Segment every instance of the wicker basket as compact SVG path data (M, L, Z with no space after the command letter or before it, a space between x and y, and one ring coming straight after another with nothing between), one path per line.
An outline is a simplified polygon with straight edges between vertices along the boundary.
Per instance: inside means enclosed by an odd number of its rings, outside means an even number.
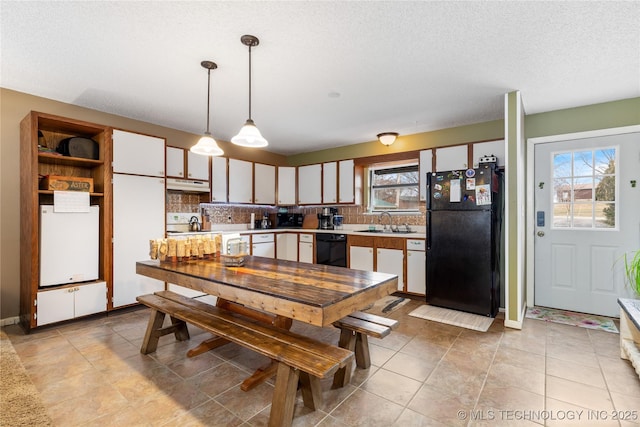
M246 254L232 255L220 254L221 259L222 263L226 266L231 267L235 267L244 265L245 258Z

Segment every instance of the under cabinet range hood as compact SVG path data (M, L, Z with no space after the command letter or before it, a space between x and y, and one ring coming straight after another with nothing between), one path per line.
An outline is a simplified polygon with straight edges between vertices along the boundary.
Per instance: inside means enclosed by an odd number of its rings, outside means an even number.
M211 192L210 191L209 181L201 181L182 179L169 178L166 180L167 190L173 190L189 192L207 193Z

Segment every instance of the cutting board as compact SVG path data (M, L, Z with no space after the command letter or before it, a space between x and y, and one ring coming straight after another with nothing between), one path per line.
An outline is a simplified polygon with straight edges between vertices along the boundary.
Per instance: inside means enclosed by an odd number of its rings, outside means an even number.
M304 217L302 225L303 230L304 229L317 229L318 227L318 220L317 215L310 214L306 214Z

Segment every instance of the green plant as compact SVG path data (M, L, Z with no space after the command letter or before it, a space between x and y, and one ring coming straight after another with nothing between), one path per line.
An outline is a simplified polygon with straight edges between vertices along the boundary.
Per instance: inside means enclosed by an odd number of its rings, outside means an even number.
M629 284L631 288L636 294L636 295L640 296L640 250L624 255L624 264L626 277Z

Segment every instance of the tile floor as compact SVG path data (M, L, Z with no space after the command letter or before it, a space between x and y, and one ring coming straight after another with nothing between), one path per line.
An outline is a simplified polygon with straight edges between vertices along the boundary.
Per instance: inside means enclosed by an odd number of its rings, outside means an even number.
M373 367L367 370L356 369L350 385L338 390L330 390L330 381L324 382L324 406L313 412L303 406L299 397L295 410L294 426L372 426L541 425L636 426L640 424L640 382L629 362L620 359L617 334L526 319L522 331L503 328L500 315L487 334L410 317L408 313L419 305L419 301L413 301L390 314L401 321L399 328L383 340L370 340ZM267 426L273 387L272 380L246 393L239 389L240 381L267 360L233 344L190 359L184 353L207 335L191 327L191 342L176 342L171 334L162 338L157 353L145 356L138 353L148 318L147 309L137 309L46 328L25 336L16 324L5 328L57 426ZM337 343L338 331L333 328L316 328L294 323L295 330Z

